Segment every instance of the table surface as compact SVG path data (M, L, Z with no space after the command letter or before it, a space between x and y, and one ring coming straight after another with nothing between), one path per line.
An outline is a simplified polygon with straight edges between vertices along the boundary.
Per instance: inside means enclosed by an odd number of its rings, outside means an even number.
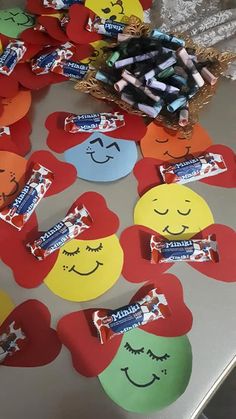
M70 419L98 417L120 419L148 418L153 419L195 419L204 404L235 362L236 332L235 283L225 283L213 280L199 273L186 264L175 264L170 271L177 275L183 284L186 303L192 311L194 319L192 331L188 334L192 345L193 355L193 369L190 382L184 394L174 403L164 410L148 415L139 415L126 412L114 404L105 394L97 378L86 378L80 375L73 369L69 352L64 346L57 359L48 366L36 368L1 368L1 379L2 385L0 395L1 419L33 418L38 419ZM135 177L131 175L116 182L104 184L87 182L79 179L72 186L62 193L47 199L37 213L41 232L47 229L58 219L63 218L68 205L84 192L90 190L96 191L104 195L110 208L120 216L120 231L133 224L133 208L138 198ZM139 285L131 284L121 278L111 290L95 301L81 304L64 301L56 296L44 285L32 290L23 289L16 284L9 268L0 262L0 288L7 292L17 304L34 297L46 304L51 311L54 328L61 316L74 311L95 306L119 307L127 303ZM44 126L45 118L54 111L65 111L78 113L103 111L107 109L106 105L73 90L73 82L68 82L34 93L31 114L33 129L31 137L32 150L47 149L46 142L47 132ZM225 144L235 148L236 118L235 98L236 92L236 82L224 79L220 83L217 93L209 106L201 114L200 122L208 131L215 143ZM192 189L199 193L208 203L214 215L215 222L235 228L235 190L218 188L198 182L190 185ZM9 1L2 0L0 8L9 7ZM22 0L16 1L11 0L11 6L24 4Z

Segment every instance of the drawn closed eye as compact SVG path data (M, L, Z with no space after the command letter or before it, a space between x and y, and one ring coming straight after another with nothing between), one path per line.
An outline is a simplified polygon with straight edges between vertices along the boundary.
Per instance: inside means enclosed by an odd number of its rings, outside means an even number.
M160 215L166 215L169 211L169 209L166 209L166 210L162 212L157 210L158 209L154 209L154 212Z
M95 49L92 54L92 57L98 57L99 55L99 51Z
M108 14L112 11L111 10L110 8L104 8L106 9L100 9L106 14Z
M104 147L103 142L101 138L97 138L89 142L91 144L100 143L98 144L102 147Z
M140 348L141 349L136 349L132 348L130 344L127 341L124 346L125 350L126 349L133 354L136 355L143 353L144 353L144 347Z
M72 256L76 255L80 253L80 251L79 246L75 251L71 252L65 251L67 250L63 250L63 252L61 252L67 256Z
M158 143L165 143L169 141L170 140L166 139L161 141L156 139L154 140Z
M92 252L98 252L102 250L103 249L103 245L101 242L98 247L94 248L90 247L92 246L87 246L86 249L87 251Z
M118 151L120 152L120 148L116 142L114 142L112 143L106 147L108 149L112 147L115 147L117 150Z
M176 211L181 215L186 216L190 214L191 210L192 209L187 210L186 212L182 212L179 210Z
M149 349L147 352L147 354L150 358L154 360L163 362L164 361L168 359L169 357L170 359L170 354L169 356L166 352L166 354L162 356L158 356L156 355Z

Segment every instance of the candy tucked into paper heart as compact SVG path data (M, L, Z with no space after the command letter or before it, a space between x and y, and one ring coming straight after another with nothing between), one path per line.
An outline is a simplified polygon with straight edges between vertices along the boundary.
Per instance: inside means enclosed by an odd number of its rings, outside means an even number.
M58 355L61 349L61 344L58 338L56 331L50 327L51 317L47 307L42 303L36 300L28 300L15 308L4 320L0 327L0 336L8 329L9 325L14 324L14 329L22 329L23 333L25 336L25 342L23 341L22 347L11 355L6 357L2 364L6 366L15 367L33 367L46 365L53 361ZM16 339L16 345L18 342Z
M51 8L47 8L43 6L43 4L42 0L27 0L26 3L26 8L29 12L37 15L48 14L55 14L55 9Z
M86 44L102 39L101 35L87 31L85 28L88 21L89 15L90 17L91 10L83 5L76 4L71 6L69 10L69 16L70 20L66 28L66 32L70 40L76 43Z

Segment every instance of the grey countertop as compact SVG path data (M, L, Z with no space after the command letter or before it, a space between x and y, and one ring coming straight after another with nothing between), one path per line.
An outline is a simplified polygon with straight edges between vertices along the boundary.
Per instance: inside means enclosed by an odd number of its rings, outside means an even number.
M48 419L106 418L123 419L145 418L154 419L195 419L203 405L236 361L235 355L236 341L236 310L235 306L236 284L219 282L206 277L185 264L175 265L170 269L181 281L184 288L185 300L194 316L193 328L189 334L193 352L193 369L190 382L184 394L174 403L162 411L148 415L139 415L126 412L114 404L103 391L97 378L86 378L80 375L73 369L69 352L64 346L57 359L48 366L36 368L17 368L1 367L1 375L0 410L2 419L17 419L21 418ZM47 229L58 219L63 217L69 205L84 192L90 190L96 191L104 195L110 208L120 216L120 232L133 223L133 208L138 198L136 180L131 173L128 177L113 183L103 184L87 182L79 179L69 188L62 193L45 200L43 211L37 211L41 231ZM34 150L47 149L46 142L47 132L44 126L45 118L54 111L66 111L80 113L106 110L106 105L73 90L73 82L67 82L33 94L33 104L31 112L33 131L31 137ZM220 84L217 93L211 103L201 114L200 122L208 130L214 141L235 148L236 118L235 98L236 94L236 83L225 79ZM9 268L0 262L0 288L8 293L17 304L34 297L46 304L51 311L54 328L59 319L67 313L94 306L94 301L82 304L64 301L56 296L44 285L31 290L20 288L15 282ZM211 186L198 182L190 187L205 198L213 212L215 222L235 228L235 191ZM96 306L118 307L127 303L139 285L131 284L121 278L114 287L104 295L96 300ZM1 1L0 8L9 7L9 1ZM22 1L12 1L11 4L22 4Z

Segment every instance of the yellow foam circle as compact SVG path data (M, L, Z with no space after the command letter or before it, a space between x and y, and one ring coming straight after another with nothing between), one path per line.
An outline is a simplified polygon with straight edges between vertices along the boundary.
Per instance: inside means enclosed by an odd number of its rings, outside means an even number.
M14 304L10 297L4 292L1 289L0 292L0 324L4 323L3 322L8 316L12 311L14 308Z
M120 22L125 16L129 16L134 15L143 20L144 15L142 6L139 0L128 0L116 1L112 2L107 0L85 0L85 6L92 10L95 13L102 18L108 19L112 16L115 17L114 20Z

